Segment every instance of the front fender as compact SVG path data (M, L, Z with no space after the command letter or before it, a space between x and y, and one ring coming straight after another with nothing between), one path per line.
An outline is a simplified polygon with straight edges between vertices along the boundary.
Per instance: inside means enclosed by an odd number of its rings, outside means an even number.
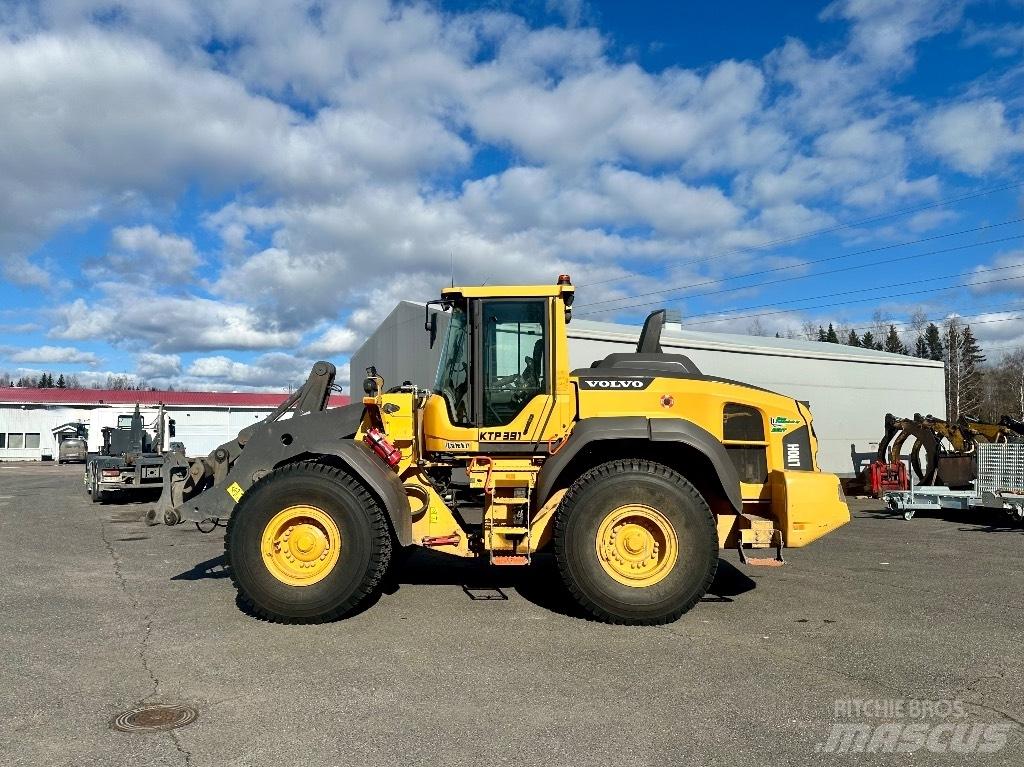
M313 413L260 425L251 434L239 456L221 481L182 504L182 518L196 520L229 517L239 499L258 480L274 469L295 461L327 457L341 462L377 496L391 520L399 545L411 545L411 518L408 500L399 477L379 460L370 449L353 439L363 405L350 406Z

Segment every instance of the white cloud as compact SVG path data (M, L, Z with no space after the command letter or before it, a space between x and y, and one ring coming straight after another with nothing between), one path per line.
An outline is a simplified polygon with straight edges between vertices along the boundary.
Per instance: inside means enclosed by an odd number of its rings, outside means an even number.
M251 363L239 362L222 355L196 358L185 371L186 377L207 385L233 385L275 387L280 390L300 384L305 380L311 367L311 362L288 354L274 353L261 356Z
M999 253L989 264L980 264L972 269L968 281L971 291L977 294L989 294L1007 292L1013 292L1024 293L1024 249Z
M143 277L172 285L179 285L191 281L195 270L203 262L189 238L160 233L152 224L134 227L115 226L111 236L112 251L100 259L83 267L83 272L92 280L116 280L131 276L136 278Z
M145 352L135 355L136 370L139 376L146 379L170 379L182 374L182 364L180 355Z
M823 11L822 18L843 18L852 22L852 48L858 55L871 62L888 67L902 67L910 64L913 46L921 40L949 29L959 21L964 4L963 0L903 0L897 3L886 0L836 0Z
M310 343L307 347L307 352L313 355L332 356L354 351L361 337L354 330L348 327L335 325L328 328Z
M997 163L1011 155L1024 152L1024 124L1013 125L1006 117L1004 104L994 98L988 98L954 104L927 116L921 123L918 130L921 143L928 150L958 170L976 175L980 175L993 169Z
M989 47L996 56L1005 57L1019 56L1024 54L1024 24L980 25L968 23L965 28L964 44L971 47L978 46Z
M61 347L46 345L13 352L8 355L12 361L39 364L55 363L72 364L82 364L94 367L100 363L100 358L95 353L82 351L73 347Z
M247 306L193 296L185 297L153 295L134 284L106 284L104 299L93 304L80 299L53 309L54 325L50 332L51 337L66 339L94 339L117 345L147 344L154 352L169 352L188 350L262 350L298 344L299 332L279 330L275 322L263 320L255 310Z

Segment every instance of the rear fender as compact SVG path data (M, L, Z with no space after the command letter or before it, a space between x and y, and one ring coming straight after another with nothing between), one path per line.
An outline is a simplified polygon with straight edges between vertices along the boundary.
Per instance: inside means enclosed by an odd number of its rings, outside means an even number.
M650 418L639 416L622 417L592 418L582 420L576 425L562 449L545 461L539 473L536 494L538 506L542 505L560 485L559 479L572 462L588 445L613 440L641 440L653 443L673 443L685 445L697 451L707 458L713 469L724 496L737 513L743 511L739 477L723 445L714 435L692 422L676 418Z

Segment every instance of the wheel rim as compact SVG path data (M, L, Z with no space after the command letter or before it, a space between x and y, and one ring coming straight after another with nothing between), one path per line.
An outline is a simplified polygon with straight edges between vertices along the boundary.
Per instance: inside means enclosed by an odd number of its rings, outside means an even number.
M333 570L340 558L342 543L340 530L332 518L321 509L306 505L296 505L284 509L274 516L265 527L262 538L262 557L267 568L277 580L293 586L308 586L322 580Z
M606 516L599 528L596 542L598 558L605 572L617 582L631 587L640 588L652 586L665 578L677 562L679 554L678 538L672 525L662 513L651 507L638 504L629 504L618 507Z

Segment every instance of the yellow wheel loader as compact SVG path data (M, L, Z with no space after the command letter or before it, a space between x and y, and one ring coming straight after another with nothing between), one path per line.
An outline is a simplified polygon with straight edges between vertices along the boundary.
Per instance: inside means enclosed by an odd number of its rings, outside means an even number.
M737 547L744 562L780 564L783 547L802 547L850 520L838 477L816 469L816 441L807 404L752 386L702 373L686 356L664 353L659 345L664 312L649 316L635 353L612 354L584 369L570 370L566 331L575 292L568 275L547 286L450 287L427 306L428 330L432 311L450 313L435 385L428 391L407 383L389 389L371 367L361 402L326 410L336 370L327 362L316 363L306 384L268 418L200 460L168 456L164 493L155 515L168 524L227 521L226 560L242 600L259 616L282 622L318 622L348 615L378 589L397 547L421 546L454 556L480 558L495 566L526 566L538 551L552 551L567 589L590 617L614 623L653 624L673 621L699 601L714 579L721 547ZM775 558L748 559L748 549L775 549Z

